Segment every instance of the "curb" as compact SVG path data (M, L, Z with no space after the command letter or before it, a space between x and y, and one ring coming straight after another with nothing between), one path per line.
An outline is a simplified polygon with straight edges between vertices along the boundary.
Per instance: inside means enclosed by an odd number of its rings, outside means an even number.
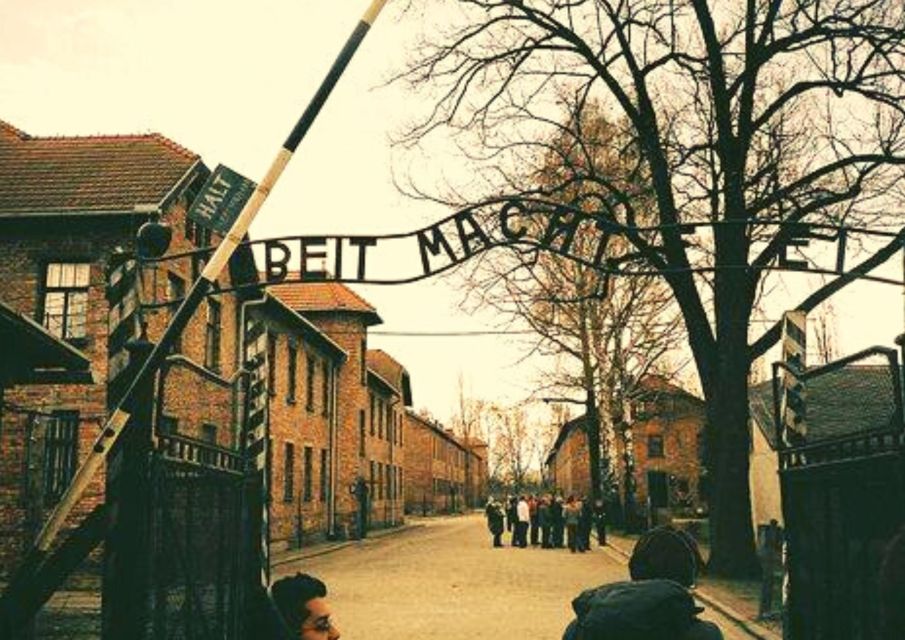
M694 589L693 593L694 597L729 619L741 628L752 637L761 640L782 640L781 636L752 621L705 590ZM608 542L603 549L605 553L609 551L610 557L626 565L630 554L618 546Z
M369 541L403 533L425 527L424 523L412 523L401 526L373 531L366 539L350 540L333 543L323 543L311 548L297 550L293 552L280 554L280 558L271 560L271 569L287 564L328 554L353 546L365 544Z

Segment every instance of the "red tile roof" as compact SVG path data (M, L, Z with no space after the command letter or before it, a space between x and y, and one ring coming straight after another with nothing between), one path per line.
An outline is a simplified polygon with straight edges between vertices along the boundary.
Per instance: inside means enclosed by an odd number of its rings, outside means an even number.
M358 313L368 316L368 325L383 323L373 306L347 286L337 282L291 282L283 284L271 286L269 290L271 294L278 298L292 309L301 313L312 312L344 311ZM289 274L289 278L298 277L298 274Z
M121 212L161 204L192 167L201 160L199 156L159 134L75 137L33 137L0 120L0 215L64 212Z
M395 390L401 391L402 385L402 377L405 372L404 367L397 361L384 351L377 349L371 349L366 352L367 367L392 385Z

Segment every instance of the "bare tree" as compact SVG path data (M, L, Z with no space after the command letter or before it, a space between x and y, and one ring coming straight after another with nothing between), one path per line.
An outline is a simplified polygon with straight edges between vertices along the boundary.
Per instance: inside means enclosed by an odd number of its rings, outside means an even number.
M814 316L813 326L816 345L817 364L825 364L834 360L839 356L837 344L836 321L836 313L831 301L826 301Z
M413 128L410 140L426 141L435 132L451 133L475 165L474 174L484 178L454 192L471 204L502 195L525 198L582 192L585 203L593 193L599 219L618 222L637 259L663 275L680 309L705 397L712 436L711 567L722 575L747 574L756 569L748 483L748 373L752 360L778 341L780 325L752 338L748 323L768 267L783 259L800 223L825 222L876 226L900 203L905 137L905 5L899 0L632 0L463 0L426 37L406 75L418 90L436 95L435 107ZM614 181L594 171L593 164L571 167L560 184L530 185L507 182L508 169L550 150L543 128L566 132L580 148L583 138L581 111L591 97L603 101L625 123L626 153L637 160L638 180ZM809 310L898 251L905 235L900 233L854 268L831 280L804 299L798 308ZM659 229L639 229L637 202L653 202ZM689 223L718 222L707 242L696 242L684 233ZM572 95L580 113L563 123L555 106L564 92ZM783 221L784 225L750 224L754 220ZM710 270L695 277L692 266ZM443 10L438 0L431 11Z
M473 483L472 468L472 448L477 440L482 438L482 420L487 404L484 400L471 397L466 392L464 375L460 372L457 379L458 403L457 411L453 419L453 427L466 449L465 463L466 493L465 497L467 506L475 508L477 496L475 492L476 488Z

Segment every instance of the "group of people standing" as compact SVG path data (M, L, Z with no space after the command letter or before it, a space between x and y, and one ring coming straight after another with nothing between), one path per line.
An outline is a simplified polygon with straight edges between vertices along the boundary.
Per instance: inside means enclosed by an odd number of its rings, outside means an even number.
M543 495L533 495L509 496L503 504L491 497L485 509L489 530L493 536L493 547L503 547L502 536L505 531L511 532L511 546L525 548L530 544L544 548L563 548L567 545L571 552L584 552L590 549L591 531L596 529L598 544L606 545L605 514L602 500L592 504L588 498L571 495L564 500L561 496Z

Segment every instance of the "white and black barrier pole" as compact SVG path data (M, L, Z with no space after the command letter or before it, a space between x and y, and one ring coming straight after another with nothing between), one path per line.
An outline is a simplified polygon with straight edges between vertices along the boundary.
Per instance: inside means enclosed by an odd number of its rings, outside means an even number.
M47 553L67 517L86 489L128 421L129 415L125 409L144 380L156 372L201 302L209 292L243 238L256 215L323 106L330 93L385 4L387 0L372 0L312 99L287 138L260 184L256 188L176 312L144 365L130 384L107 422L84 463L78 468L71 483L39 534L29 555L39 555L25 564L33 564Z

